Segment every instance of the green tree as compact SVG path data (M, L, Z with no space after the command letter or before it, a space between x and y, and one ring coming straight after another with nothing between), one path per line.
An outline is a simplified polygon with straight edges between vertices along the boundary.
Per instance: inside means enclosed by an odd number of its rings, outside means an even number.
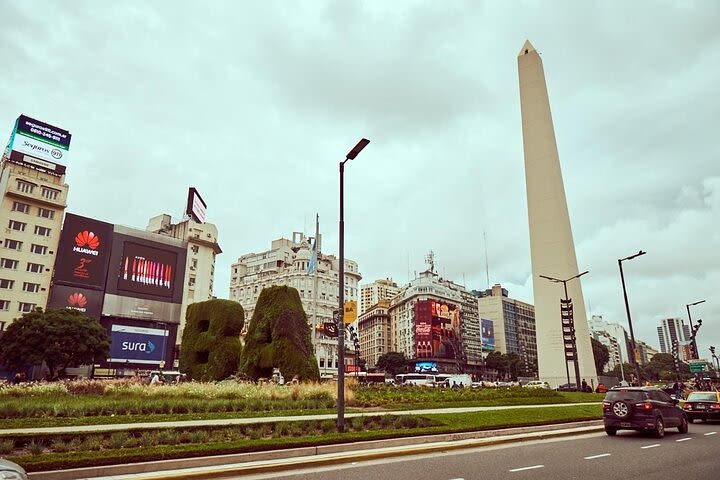
M610 357L608 348L596 339L591 337L592 348L597 375L602 375L604 372L605 366L609 360Z
M244 325L244 311L241 305L235 301L219 299L205 301L190 304L187 309L185 327L183 333L179 365L181 370L193 379L204 381L217 381L237 373L242 349L242 345L239 337Z
M106 330L94 319L87 316L76 310L64 309L43 311L40 307L11 323L4 334L0 346L0 360L8 369L19 369L27 365L38 365L44 362L49 371L49 378L56 378L58 374L63 375L66 368L93 363L96 359L105 358L109 355L110 342Z
M485 365L487 369L495 370L500 378L504 378L507 371L507 358L503 354L498 351L494 351L487 355L485 361Z
M407 359L403 353L395 352L389 352L382 355L378 358L376 365L377 368L386 372L394 377L396 374L407 372Z
M311 340L311 330L297 290L287 286L274 286L261 290L251 321L248 326L245 345L240 359L240 370L254 379L271 377L274 368L278 368L285 378L291 378L297 375L302 380L319 381L319 371Z
M652 380L674 380L677 376L673 355L668 353L659 353L654 355L650 361L642 367L644 378ZM681 377L686 378L690 374L688 364L681 362L679 364Z

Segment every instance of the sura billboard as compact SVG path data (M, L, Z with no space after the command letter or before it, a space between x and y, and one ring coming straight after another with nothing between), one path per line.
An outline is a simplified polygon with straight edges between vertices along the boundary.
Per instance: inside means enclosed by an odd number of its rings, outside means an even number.
M112 244L113 230L113 225L111 224L72 214L66 213L58 248L56 259L54 281L63 284L79 285L104 289Z
M68 131L34 119L24 115L20 115L17 120L16 124L10 139L9 148L12 151L20 152L40 159L52 162L67 162L67 156L71 139L71 135Z
M147 328L124 325L112 325L111 332L110 362L128 362L143 364L159 364L168 348L169 338L169 331L165 329Z

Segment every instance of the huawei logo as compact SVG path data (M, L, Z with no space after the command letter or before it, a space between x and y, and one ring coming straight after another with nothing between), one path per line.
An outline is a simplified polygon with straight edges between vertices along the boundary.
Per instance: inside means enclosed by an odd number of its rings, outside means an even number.
M95 233L84 230L76 235L75 240L77 247L84 247L86 246L94 250L99 246L100 242L98 237Z
M86 306L87 302L87 298L81 293L76 292L70 295L67 300L69 306L74 307L78 307L82 308Z

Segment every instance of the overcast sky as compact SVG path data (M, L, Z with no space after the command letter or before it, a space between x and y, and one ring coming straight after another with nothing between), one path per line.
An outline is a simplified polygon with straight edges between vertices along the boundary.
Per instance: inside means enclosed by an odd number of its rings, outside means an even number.
M720 348L720 162L718 144L720 53L720 2L654 2L306 1L188 1L48 2L0 1L0 50L5 68L0 78L0 127L8 135L21 112L72 132L66 180L70 187L67 211L144 230L150 217L165 212L180 220L189 186L197 187L208 205L208 221L217 224L222 252L217 261L215 295L228 298L231 263L244 254L268 249L272 240L300 231L313 235L315 212L319 213L324 253L338 254L338 163L362 136L372 143L345 170L346 257L358 261L364 283L387 276L402 284L426 268L424 257L433 250L439 274L475 290L500 282L514 298L533 303L516 56L528 38L543 58L579 267L590 272L582 281L588 312L627 326L617 260L645 249L648 254L623 264L636 337L658 347L656 328L662 318L687 317L686 304L705 299L706 303L691 307L693 318L705 320L697 338L704 356L710 344Z

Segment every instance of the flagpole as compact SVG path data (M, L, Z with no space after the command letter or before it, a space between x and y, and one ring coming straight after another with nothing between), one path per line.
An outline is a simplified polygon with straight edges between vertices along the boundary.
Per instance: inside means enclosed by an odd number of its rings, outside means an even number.
M317 305L318 275L319 249L318 243L319 237L319 214L316 213L316 227L315 236L311 261L314 259L313 278L313 325L314 335L316 340L315 344L316 352L316 362L317 360L317 355L321 350L319 347L321 343L320 332L315 328L318 324ZM325 348L323 348L322 350L324 355Z

